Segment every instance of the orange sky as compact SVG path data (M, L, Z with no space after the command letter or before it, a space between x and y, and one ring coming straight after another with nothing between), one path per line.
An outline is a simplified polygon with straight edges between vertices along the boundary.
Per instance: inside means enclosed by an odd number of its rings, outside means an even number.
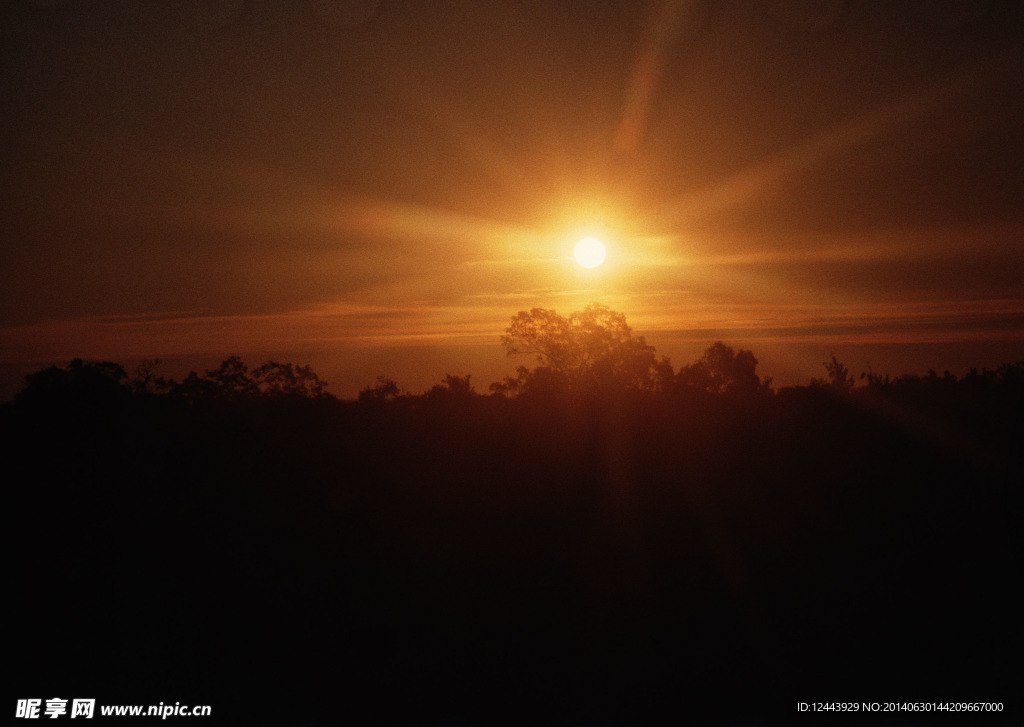
M472 373L479 389L511 369L497 339L516 311L541 305L568 313L596 300L625 313L631 325L678 365L691 361L713 339L752 349L779 384L806 381L833 351L855 371L989 366L1024 357L1024 23L1015 3L719 2L272 2L171 3L158 8L52 1L13 4L2 12L2 289L0 299L0 393L9 397L25 370L79 356L130 362L157 355L172 369L207 366L231 354L314 364L338 395L351 395L381 372L416 392L452 373ZM576 240L592 233L605 241L610 255L602 267L585 271L570 258Z

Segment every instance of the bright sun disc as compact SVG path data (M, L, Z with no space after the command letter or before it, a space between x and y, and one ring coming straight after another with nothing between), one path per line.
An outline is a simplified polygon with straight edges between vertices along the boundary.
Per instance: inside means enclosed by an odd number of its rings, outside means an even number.
M576 245L574 249L574 256L577 262L582 266L586 268L593 268L599 266L604 260L606 256L606 249L602 242L596 238L588 237L580 240Z

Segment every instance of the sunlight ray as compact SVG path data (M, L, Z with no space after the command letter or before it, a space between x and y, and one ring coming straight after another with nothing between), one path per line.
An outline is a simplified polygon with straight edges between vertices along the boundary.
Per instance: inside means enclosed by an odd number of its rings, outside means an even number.
M692 20L691 16L694 4L693 0L663 0L647 19L643 29L639 52L633 66L621 120L615 132L614 142L617 150L624 153L634 152L642 140L655 99L660 88L666 62L673 47L677 42L687 22Z
M870 141L899 126L907 126L957 99L993 77L1020 67L1024 59L1024 49L1016 48L976 64L938 83L921 88L888 104L863 113L844 123L807 138L783 152L761 162L752 164L722 181L687 194L678 199L670 216L680 220L707 216L751 202L763 195L777 191L777 187L791 177L824 164L844 152Z

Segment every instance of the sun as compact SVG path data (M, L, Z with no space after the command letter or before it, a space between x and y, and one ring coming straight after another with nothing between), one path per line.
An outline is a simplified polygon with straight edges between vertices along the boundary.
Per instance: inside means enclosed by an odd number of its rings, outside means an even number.
M577 262L582 266L586 268L594 268L602 264L606 256L606 250L604 245L599 239L592 237L588 237L579 240L574 249L574 256Z

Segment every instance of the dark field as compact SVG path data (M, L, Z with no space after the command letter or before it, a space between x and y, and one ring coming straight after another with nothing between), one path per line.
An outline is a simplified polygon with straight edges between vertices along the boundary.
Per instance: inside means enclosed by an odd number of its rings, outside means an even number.
M7 530L8 652L16 697L96 697L100 703L210 703L216 722L284 724L464 724L811 723L796 702L1004 702L1002 715L903 714L883 724L1006 722L1019 708L1019 515L1024 367L1017 365L961 378L908 377L845 391L828 385L736 395L695 392L485 396L451 385L420 396L390 396L347 402L327 397L246 395L188 398L104 385L37 390L2 409ZM826 715L828 724L877 723L861 715Z

